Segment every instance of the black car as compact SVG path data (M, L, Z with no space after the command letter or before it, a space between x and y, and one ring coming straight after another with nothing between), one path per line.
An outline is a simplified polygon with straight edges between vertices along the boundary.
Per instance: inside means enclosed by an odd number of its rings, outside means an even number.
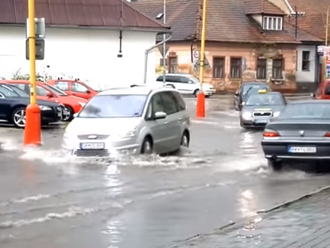
M19 89L13 88L16 86L12 86L5 84L0 84L0 120L15 125L16 127L23 128L25 127L25 111L26 107L30 104L30 97L24 91L25 96L21 91L19 95ZM62 106L57 103L49 101L38 100L37 103L39 105L41 112L41 119L42 125L46 125L50 123L62 121Z
M330 102L327 100L307 100L305 101L296 101L287 104L285 108L276 119L266 125L261 143L264 153L269 165L275 170L281 169L283 161L298 161L302 160L307 161L321 161L326 162L328 166L330 162Z
M270 90L270 86L266 83L262 82L243 82L240 86L235 93L234 104L236 110L240 111L242 108L242 103L245 102L250 94L258 94L259 90Z

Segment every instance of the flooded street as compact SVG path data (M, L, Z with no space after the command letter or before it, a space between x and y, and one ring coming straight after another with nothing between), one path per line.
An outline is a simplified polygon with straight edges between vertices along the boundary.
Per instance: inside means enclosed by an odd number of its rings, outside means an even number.
M300 196L330 183L329 175L318 175L290 169L280 173L273 173L268 169L260 147L261 131L245 131L239 126L238 113L232 108L233 98L214 98L207 99L207 118L195 120L195 98L185 99L192 119L191 148L181 151L181 155L163 157L155 156L137 157L121 156L115 159L67 157L60 150L61 136L64 128L50 128L43 131L44 146L36 149L22 149L22 130L10 128L0 128L0 141L3 149L0 156L0 238L1 248L34 248L38 247L59 248L131 248L136 247L147 248L172 247L189 237L221 227L237 219L253 216L257 210L265 209Z

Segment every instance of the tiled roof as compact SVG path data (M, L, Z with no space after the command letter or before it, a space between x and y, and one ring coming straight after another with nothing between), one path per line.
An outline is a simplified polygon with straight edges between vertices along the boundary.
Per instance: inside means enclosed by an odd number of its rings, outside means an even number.
M44 17L48 25L81 26L116 27L132 28L155 29L169 29L154 19L149 17L137 10L124 0L70 0L35 0L36 4L36 17ZM25 24L28 12L27 8L28 2L27 0L0 0L0 24Z
M280 31L274 31L262 30L261 26L247 13L247 3L255 4L256 12L250 7L249 13L258 13L262 12L269 15L286 15L283 11L267 0L237 0L233 1L223 0L207 0L207 22L206 37L207 41L250 43L300 43L300 41L320 41L320 39L312 34L303 30L299 29L297 39L295 37L294 27L286 22L284 25L284 30ZM202 0L167 0L167 19L172 31L172 41L181 41L190 38L200 39L202 4ZM152 17L156 17L158 14L163 12L163 0L148 0L137 2L132 5ZM303 2L308 0L299 0Z
M176 40L180 40L193 39L196 34L196 29L199 16L198 15L198 8L199 2L195 0L166 0L166 22L171 26L172 36L172 41ZM163 8L164 0L147 0L149 1L133 2L132 5L133 6L142 12L145 13L152 18L156 18L157 14L163 13ZM159 20L163 22L163 19Z
M305 12L305 16L298 16L298 27L303 30L317 36L322 39L326 38L325 37L325 33L326 15L327 10L330 5L330 0L318 0L314 3L309 0L287 0L293 9L297 6L297 12ZM295 21L295 17L287 17L287 20L294 25ZM329 30L330 32L330 27Z
M278 15L282 15L282 16L286 15L281 9L272 3L266 0L245 0L245 13L248 14L265 14Z

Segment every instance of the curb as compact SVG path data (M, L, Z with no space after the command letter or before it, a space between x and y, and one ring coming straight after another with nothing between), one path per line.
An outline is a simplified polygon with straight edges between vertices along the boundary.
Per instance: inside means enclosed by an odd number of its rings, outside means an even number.
M239 219L235 221L231 221L227 224L220 227L210 232L201 234L197 234L186 239L175 241L172 242L182 242L179 244L177 244L173 246L168 247L171 248L179 248L183 245L187 244L192 241L198 240L217 233L218 232L230 228L229 230L234 230L240 226L244 226L245 224L250 222L253 217L252 215L251 217L243 218L239 218ZM277 205L271 208L267 209L258 210L255 212L257 217L258 214L269 214L274 211L288 207L293 204L306 199L315 195L319 194L328 190L330 190L330 185L323 187L294 199Z
M325 191L330 190L330 185L328 186L326 186L319 189L311 192L295 199L279 204L278 205L268 209L264 209L256 211L257 214L262 214L269 213L276 210L287 207L302 200L304 200L310 197L321 193Z

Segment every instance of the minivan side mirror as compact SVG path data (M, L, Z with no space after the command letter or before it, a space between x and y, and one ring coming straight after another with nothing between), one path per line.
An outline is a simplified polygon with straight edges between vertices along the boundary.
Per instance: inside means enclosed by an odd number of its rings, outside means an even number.
M162 119L166 118L167 114L164 112L156 112L154 115L154 119Z

